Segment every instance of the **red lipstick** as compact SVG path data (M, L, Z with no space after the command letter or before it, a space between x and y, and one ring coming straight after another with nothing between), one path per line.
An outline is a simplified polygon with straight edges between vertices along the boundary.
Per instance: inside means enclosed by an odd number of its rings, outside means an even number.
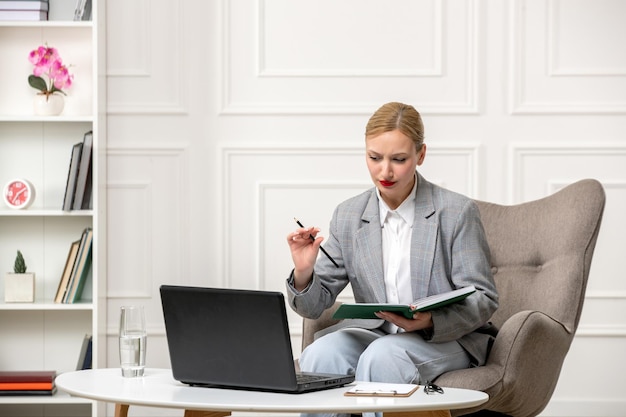
M383 180L379 180L380 184L384 187L390 187L394 185L395 183L395 182Z

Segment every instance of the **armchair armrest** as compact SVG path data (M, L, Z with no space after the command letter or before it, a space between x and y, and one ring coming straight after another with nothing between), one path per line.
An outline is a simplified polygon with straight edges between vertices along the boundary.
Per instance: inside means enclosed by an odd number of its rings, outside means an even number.
M484 366L448 372L436 379L437 385L444 386L480 390L489 394L489 401L478 408L452 411L453 416L461 415L482 409L486 409L509 415L522 416L535 416L543 410L549 401L556 385L565 355L569 348L573 336L561 324L545 314L537 311L523 311L515 314L505 322L498 334L487 362Z
M307 318L303 319L302 342L301 350L304 350L307 346L313 342L316 331L317 332L333 325L339 322L341 320L333 319L332 317L334 313L341 304L341 302L336 301L334 305L324 311L320 317L316 319L309 319Z

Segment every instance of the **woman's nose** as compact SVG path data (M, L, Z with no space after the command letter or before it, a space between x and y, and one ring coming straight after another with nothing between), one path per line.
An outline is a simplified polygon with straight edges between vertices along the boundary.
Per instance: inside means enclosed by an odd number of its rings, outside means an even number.
M389 179L393 178L393 170L391 164L388 162L384 162L383 165L383 173L386 178Z

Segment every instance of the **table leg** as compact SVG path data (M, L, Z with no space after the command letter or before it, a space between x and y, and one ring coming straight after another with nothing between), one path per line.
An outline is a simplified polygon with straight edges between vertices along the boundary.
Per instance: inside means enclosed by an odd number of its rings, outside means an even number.
M218 412L214 411L194 410L185 410L184 415L184 417L224 417L229 416L232 414L229 412Z
M127 417L128 415L129 404L122 404L116 403L115 406L115 417Z
M437 410L435 411L426 411L404 412L395 412L383 413L385 417L451 417L451 414L449 410Z
M231 416L231 412L222 412L199 410L185 410L184 417L224 417ZM128 417L129 404L115 404L115 417Z

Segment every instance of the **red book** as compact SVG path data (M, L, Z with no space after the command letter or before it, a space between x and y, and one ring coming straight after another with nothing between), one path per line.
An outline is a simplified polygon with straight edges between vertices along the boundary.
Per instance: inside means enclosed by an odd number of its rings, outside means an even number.
M37 382L52 383L56 376L56 371L0 371L0 383L30 383Z
M4 391L5 390L51 390L55 387L53 382L0 382L0 390Z

